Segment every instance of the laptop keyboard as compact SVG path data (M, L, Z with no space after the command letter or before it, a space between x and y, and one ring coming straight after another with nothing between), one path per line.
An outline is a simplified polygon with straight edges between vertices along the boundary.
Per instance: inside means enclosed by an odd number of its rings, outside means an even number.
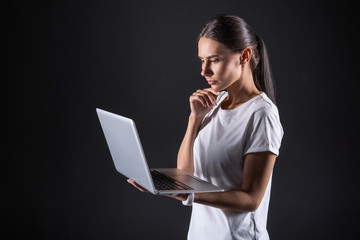
M192 190L192 188L176 180L166 176L156 171L152 170L151 172L154 184L156 189L159 190Z

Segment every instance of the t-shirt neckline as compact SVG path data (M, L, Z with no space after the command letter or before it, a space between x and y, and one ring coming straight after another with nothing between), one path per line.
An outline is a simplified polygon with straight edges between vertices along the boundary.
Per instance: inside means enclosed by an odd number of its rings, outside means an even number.
M246 105L250 103L255 100L261 96L262 96L266 93L262 92L254 97L248 100L239 106L233 109L224 109L221 107L222 103L228 95L227 91L223 98L219 103L219 107L221 111L230 112L230 111L234 111L241 108Z

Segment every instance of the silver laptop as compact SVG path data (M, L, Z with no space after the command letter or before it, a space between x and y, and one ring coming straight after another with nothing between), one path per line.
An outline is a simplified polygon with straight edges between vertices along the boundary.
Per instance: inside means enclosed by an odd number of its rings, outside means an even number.
M169 168L149 169L134 122L131 119L108 112L97 108L96 110L111 154L113 160L117 171L126 177L133 179L141 186L154 194L172 194L189 193L212 192L221 192L225 190L196 177L188 172L175 168Z

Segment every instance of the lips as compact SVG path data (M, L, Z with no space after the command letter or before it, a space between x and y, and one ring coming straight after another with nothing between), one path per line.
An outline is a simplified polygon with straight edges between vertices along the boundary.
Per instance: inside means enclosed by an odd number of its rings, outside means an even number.
M209 80L207 81L209 85L212 85L216 83L216 81L214 80Z

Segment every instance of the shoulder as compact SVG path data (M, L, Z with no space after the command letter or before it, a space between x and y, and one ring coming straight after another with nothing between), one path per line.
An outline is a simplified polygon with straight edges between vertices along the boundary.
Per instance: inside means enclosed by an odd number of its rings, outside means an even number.
M251 105L250 107L252 108L254 115L255 116L261 117L272 116L276 116L278 119L279 115L278 109L276 106L268 97L265 93L261 93L257 98Z
M278 109L274 103L267 97L265 93L261 93L253 103L251 107L252 108L251 113L249 124L253 126L251 127L257 128L261 126L265 127L267 129L275 129L279 130L279 134L282 135L283 129L282 131L282 126Z

